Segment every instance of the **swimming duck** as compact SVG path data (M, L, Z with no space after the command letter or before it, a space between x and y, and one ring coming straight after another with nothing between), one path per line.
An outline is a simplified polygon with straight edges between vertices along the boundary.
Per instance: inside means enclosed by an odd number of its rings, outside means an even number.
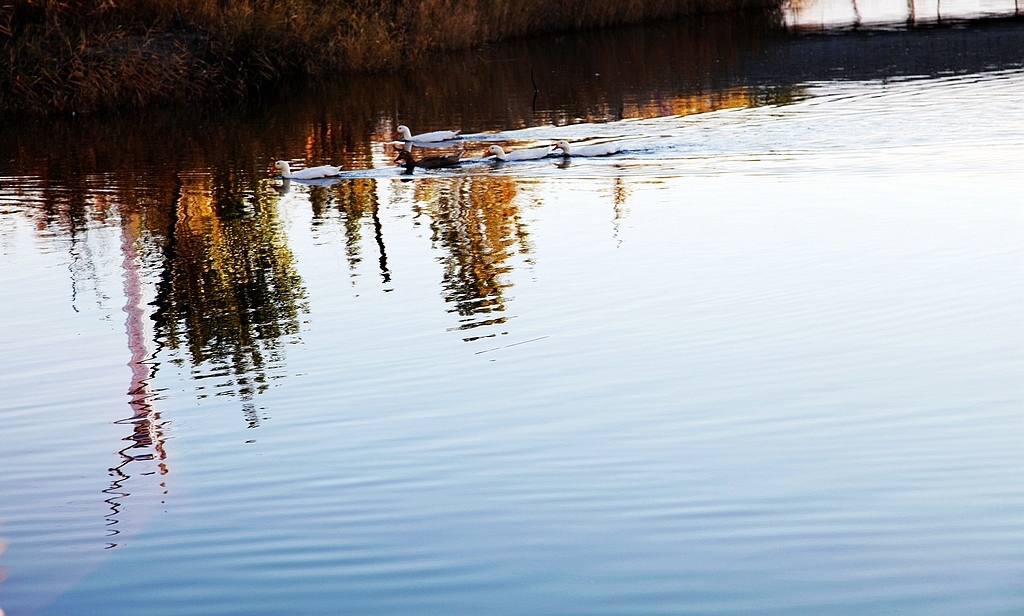
M443 141L455 139L461 131L440 130L416 135L412 135L410 129L404 125L398 125L397 130L402 141L409 141L422 143Z
M404 161L407 172L411 173L415 167L430 169L435 169L447 167L454 167L460 165L460 153L423 157L418 160L414 159L410 152L403 150L398 155L394 162Z
M279 160L274 163L275 168L281 172L281 176L286 179L296 179L300 180L326 178L339 175L342 169L340 166L335 166L325 165L303 169L292 172L288 161L283 160Z
M497 161L510 161L531 160L543 158L547 156L554 150L555 146L551 145L533 148L517 150L506 152L500 145L491 145L488 149L489 153L495 156Z
M561 140L556 143L554 147L561 149L564 157L579 156L603 156L618 153L621 149L621 144L608 142L590 145L578 146L571 146L566 140Z

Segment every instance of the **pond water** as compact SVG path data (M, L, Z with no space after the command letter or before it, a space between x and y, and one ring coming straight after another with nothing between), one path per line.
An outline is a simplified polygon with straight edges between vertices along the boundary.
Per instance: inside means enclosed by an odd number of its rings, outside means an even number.
M1011 614L1024 606L1024 27L1019 19L867 29L827 4L782 14L710 19L492 45L401 76L366 76L268 94L257 104L227 111L154 111L123 117L78 117L0 124L0 549L0 607L8 614ZM394 128L404 122L415 131L460 128L461 168L405 174L394 166ZM496 164L484 158L488 144L522 147L559 140L615 142L622 151L612 156ZM304 183L271 178L269 164L280 157L299 165L344 164L342 178Z

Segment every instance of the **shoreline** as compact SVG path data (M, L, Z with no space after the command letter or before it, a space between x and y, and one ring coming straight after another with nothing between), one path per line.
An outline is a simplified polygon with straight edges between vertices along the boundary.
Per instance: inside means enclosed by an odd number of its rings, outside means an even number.
M421 66L435 55L532 35L580 31L721 13L758 12L775 16L784 0L656 0L651 2L566 0L558 4L536 0L424 0L404 3L387 0L362 0L358 2L298 0L287 5L246 0L225 6L201 0L165 4L165 0L152 0L121 8L98 0L69 3L42 3L18 0L0 9L0 43L7 51L0 62L0 117L33 116L136 110L154 106L184 107L241 101L287 80L298 78L320 79L339 73L360 73L409 69Z

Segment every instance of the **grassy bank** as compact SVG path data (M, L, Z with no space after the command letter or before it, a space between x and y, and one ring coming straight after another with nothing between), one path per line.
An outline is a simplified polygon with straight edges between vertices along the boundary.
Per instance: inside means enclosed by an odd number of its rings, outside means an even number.
M340 71L364 71L416 66L432 54L523 35L609 26L695 14L779 5L778 0L200 0L6 0L0 7L0 114L90 111L162 104L182 104L238 98L292 76L320 77Z

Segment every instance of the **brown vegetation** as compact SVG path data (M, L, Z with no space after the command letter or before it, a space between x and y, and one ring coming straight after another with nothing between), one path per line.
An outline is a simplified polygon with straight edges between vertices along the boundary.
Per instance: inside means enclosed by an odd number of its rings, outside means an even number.
M292 75L323 76L338 71L387 69L415 65L433 53L533 33L591 28L701 13L778 5L778 0L236 0L6 0L0 7L0 112L90 111L107 108L140 107L154 103L176 104L238 97Z

